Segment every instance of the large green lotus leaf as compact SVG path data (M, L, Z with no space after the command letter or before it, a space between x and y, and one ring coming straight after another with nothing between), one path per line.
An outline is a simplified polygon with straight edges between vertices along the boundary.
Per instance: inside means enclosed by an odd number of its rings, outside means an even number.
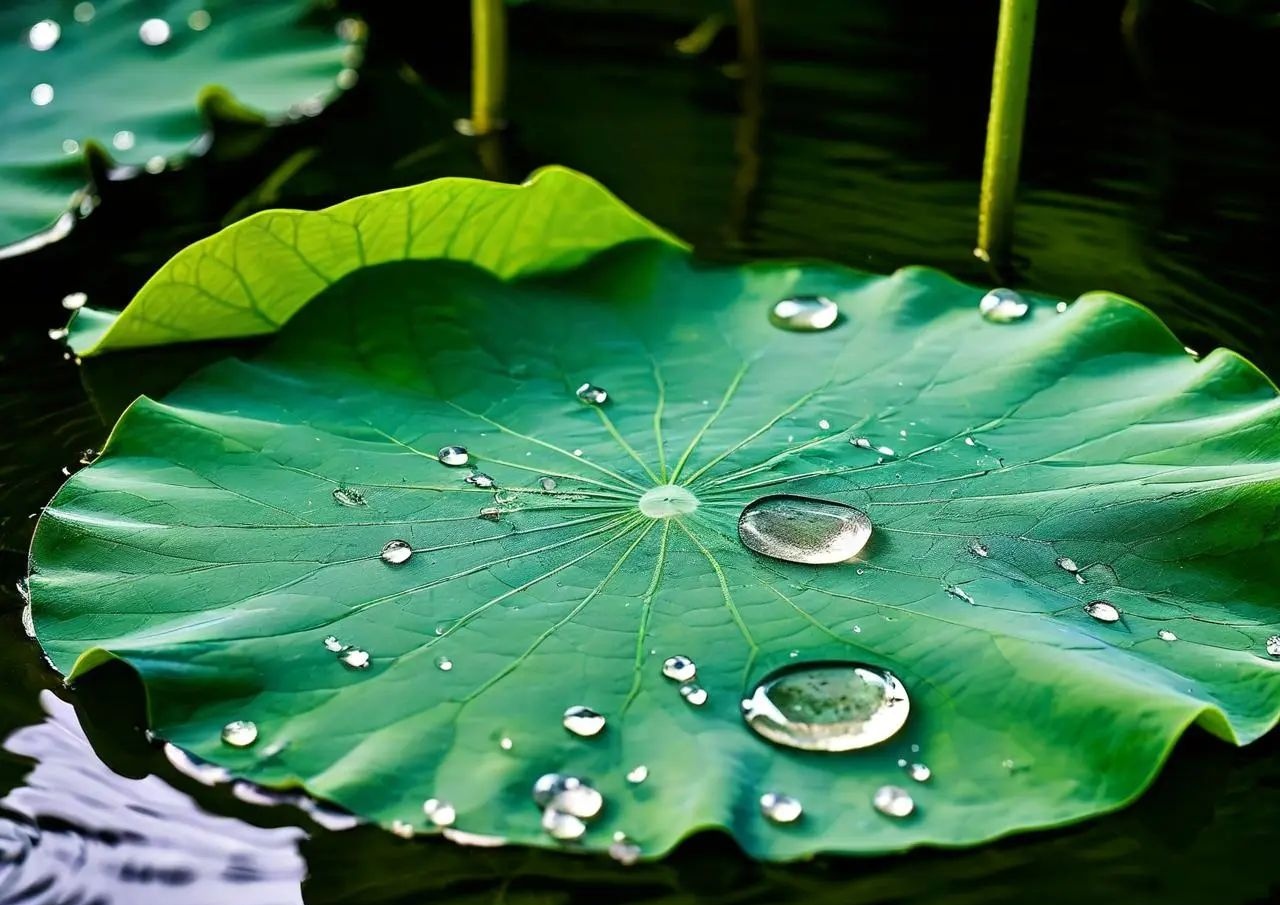
M201 106L216 104L224 116L279 119L291 111L318 109L337 90L336 83L353 35L339 36L308 0L103 0L88 4L64 0L12 0L0 6L0 71L7 95L0 109L0 197L0 247L11 245L47 227L63 214L55 233L69 228L73 215L65 214L88 179L83 149L96 142L121 166L156 167L190 152L207 126ZM164 25L150 25L143 41L143 23L159 19Z
M157 733L260 784L303 787L375 821L430 830L421 805L433 796L453 802L459 830L550 846L529 790L544 772L590 777L607 802L581 844L599 851L621 830L654 857L696 829L726 827L752 855L769 858L974 843L1016 830L1065 823L1123 805L1147 786L1180 733L1193 724L1241 744L1269 730L1280 711L1279 663L1265 649L1277 629L1277 391L1255 368L1226 351L1195 361L1149 311L1120 297L1091 293L1061 311L1040 299L1023 319L999 325L978 315L979 290L923 268L881 277L816 264L708 267L667 242L630 242L557 274L507 280L466 261L347 262L256 356L215 363L162 400L140 398L122 418L99 460L70 479L41 517L33 545L35 629L55 665L73 678L114 657L140 673ZM846 753L803 752L764 741L742 722L741 700L764 675L836 660L891 669L911 695L908 723L882 744ZM856 560L819 567L760 557L739 544L738 514L757 497L785 492L844 502L868 514L874 533ZM816 293L836 300L843 316L828 330L798 334L775 327L767 316L776 300ZM640 495L665 483L687 487L700 505L664 520L641 514ZM707 700L697 707L661 669L673 654L693 657ZM768 822L758 804L766 791L798 797L805 815L787 826ZM909 789L917 809L903 820L878 813L871 799L887 783ZM566 732L561 715L575 704L595 708L609 722L594 738ZM366 215L403 223L406 194L369 198ZM234 719L258 724L256 745L229 748L219 734ZM329 636L371 655L367 669L349 668L324 643ZM538 238L503 220L507 241L529 265ZM476 211L529 189L474 187ZM435 455L447 443L469 447L471 467L447 467ZM235 226L199 251L234 262ZM1120 608L1121 621L1103 624L1082 609L1097 598ZM393 538L413 546L409 561L391 566L378 553ZM583 404L575 389L588 380L609 391L604 405ZM241 275L254 293L270 275L244 256ZM328 215L289 214L301 236ZM498 492L465 481L473 468L494 478ZM913 782L902 764L931 767L928 782Z

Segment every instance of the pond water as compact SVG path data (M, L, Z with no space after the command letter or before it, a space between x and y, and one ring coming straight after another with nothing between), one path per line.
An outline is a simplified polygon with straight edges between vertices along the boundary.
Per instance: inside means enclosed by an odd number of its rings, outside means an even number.
M465 4L366 4L373 42L359 84L321 117L268 135L220 124L211 154L178 172L101 186L102 206L62 243L0 264L9 327L0 344L0 740L0 903L528 902L1075 902L1091 895L1132 902L1271 902L1280 887L1271 844L1280 816L1280 742L1274 736L1240 751L1192 730L1150 790L1130 809L1074 827L1016 837L969 851L925 851L890 858L826 859L790 866L752 864L722 835L694 837L666 862L629 868L601 859L404 840L367 827L338 831L290 806L267 807L180 774L142 734L140 690L122 669L65 689L21 628L20 581L35 513L108 430L99 414L119 401L88 398L75 367L46 333L66 320L60 299L84 291L95 305L118 306L176 249L251 211L272 206L319 206L356 194L454 173L520 179L539 164L561 162L597 177L640 211L689 240L708 258L821 257L876 271L927 263L974 281L990 281L971 253L996 3L937 4L927 12L892 0L792 4L559 1L512 8L510 131L479 146L451 126L466 110L469 41ZM1280 221L1280 125L1254 99L1280 76L1280 30L1265 31L1174 0L1161 4L1103 2L1043 5L1018 220L1019 287L1070 297L1092 288L1118 290L1155 308L1187 344L1201 351L1226 344L1280 374L1280 309L1270 301L1280 270L1273 244Z

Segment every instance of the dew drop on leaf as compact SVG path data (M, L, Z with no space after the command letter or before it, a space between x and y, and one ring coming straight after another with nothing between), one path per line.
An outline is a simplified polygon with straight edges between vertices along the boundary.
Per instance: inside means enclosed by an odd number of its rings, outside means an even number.
M245 720L236 720L226 724L221 733L221 739L223 743L231 747L242 748L250 746L255 743L258 737L258 727L254 722Z
M744 720L758 735L779 745L806 750L848 751L879 744L894 736L906 722L910 707L908 694L900 681L890 671L866 665L826 663L814 666L785 669L765 678L742 704Z
M34 50L43 52L52 49L57 43L61 36L61 28L57 22L49 19L44 19L31 26L28 32L28 44Z
M629 783L638 784L645 782L649 774L648 767L642 764L636 766L626 774L626 778Z
M479 519L495 522L501 520L502 509L495 506L483 507L478 514Z
M442 799L430 798L423 802L423 811L430 822L437 827L448 827L453 825L456 820L456 810L452 804Z
M758 499L744 508L738 520L739 538L749 550L774 559L807 564L833 564L849 560L863 549L872 534L871 522L865 513L848 505L831 501L788 495L773 495Z
M1276 658L1280 658L1280 635L1275 635L1267 638L1265 645L1266 652L1272 657Z
M577 388L576 393L577 398L583 403L591 405L601 405L608 401L609 395L604 388L594 385L588 382L583 384Z
M695 662L689 657L682 655L675 655L666 659L663 664L662 673L666 678L679 682L688 682L696 676L697 668Z
M481 472L475 472L465 478L466 483L485 489L494 488L496 481L490 476Z
M788 824L796 821L803 815L803 808L801 802L796 798L776 792L766 792L760 797L759 801L761 812L771 822L782 824Z
M400 820L394 820L391 825L390 830L393 834L401 838L410 839L414 837L415 833L414 827L410 824Z
M874 795L872 803L876 810L887 816L895 818L904 818L913 813L915 806L913 799L907 791L897 786L886 785L879 788Z
M333 499L339 504L347 507L356 508L366 505L366 501L362 493L354 488L344 487L338 487L332 491Z
M1026 299L1016 291L1005 288L996 288L986 293L979 302L979 311L983 318L994 323L1010 323L1021 319L1028 313L1030 306Z
M838 306L829 299L819 296L800 296L779 301L771 309L769 319L773 325L790 331L809 332L825 330L835 324L839 314Z
M684 700L689 704L693 706L701 706L705 704L708 699L708 692L700 685L696 683L690 682L681 685L679 691Z
M563 841L571 841L581 838L586 830L586 824L578 817L561 811L553 807L549 807L544 810L541 824L544 831L552 838Z
M555 479L549 476L544 476L539 479L539 484L542 490L548 492L554 491L557 487L557 483Z
M1069 557L1059 557L1054 561L1058 567L1074 575L1079 573L1079 567L1075 561Z
M962 588L956 585L946 586L946 593L969 604L975 604L974 599Z
M386 563L394 565L402 564L408 561L412 555L412 549L408 543L402 540L393 540L384 545L380 553L380 558Z
M987 558L989 555L989 547L981 542L975 541L969 545L969 551L974 555L983 558Z
M1159 639L1168 642L1172 642L1178 640L1177 636L1173 631L1162 629L1157 634Z
M139 39L148 46L159 46L168 42L171 36L171 28L167 21L157 18L152 18L144 21L139 29Z
M437 457L440 462L446 466L457 467L466 465L469 460L469 454L466 448L461 446L444 446L438 452Z
M1118 609L1112 604L1105 600L1094 600L1084 605L1085 613L1096 620L1107 623L1113 623L1118 621L1121 615Z
M568 708L563 715L563 724L565 729L576 735L584 737L591 737L597 735L605 728L607 718L587 706L577 705Z
M340 654L339 659L344 665L354 669L365 669L369 666L370 660L370 654L366 651L355 648L349 648Z
M61 302L62 307L67 310L78 310L84 307L88 300L87 294L83 292L74 292L64 296Z
M616 834L608 850L609 857L625 866L633 866L639 859L642 852L639 846L632 842L623 834Z
M345 647L336 636L331 635L323 639L323 644L327 650L336 653L341 652Z
M922 763L912 763L906 768L908 776L913 780L917 782L926 782L932 777L932 771L928 766Z
M438 669L445 672L452 670L454 665L452 660L446 656L441 656L436 659L435 663Z
M73 16L76 22L83 24L92 21L96 12L93 2L78 2L73 9Z

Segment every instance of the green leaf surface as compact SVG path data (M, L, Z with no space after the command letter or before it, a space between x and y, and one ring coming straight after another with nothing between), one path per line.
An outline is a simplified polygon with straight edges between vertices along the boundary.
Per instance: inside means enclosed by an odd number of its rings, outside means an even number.
M1013 831L1079 820L1131 801L1151 780L1178 736L1193 723L1240 744L1266 733L1280 713L1279 664L1265 644L1280 628L1273 578L1277 555L1277 391L1254 367L1226 351L1195 361L1149 311L1121 297L1092 293L1059 311L1042 298L1016 323L992 324L977 313L982 290L915 267L883 278L823 265L705 266L665 241L629 242L564 272L531 277L539 240L561 255L559 233L507 224L523 265L500 279L492 265L437 260L349 261L258 355L215 363L162 400L140 399L122 418L99 461L71 478L41 517L33 546L35 629L56 666L75 678L114 656L142 675L156 732L261 784L301 786L375 821L430 830L421 803L441 797L457 807L457 829L550 847L529 790L548 771L590 777L607 802L581 844L602 851L619 830L656 857L699 828L724 827L753 855L769 859L974 843ZM912 699L906 727L881 745L841 754L798 751L768 743L743 724L739 703L772 670L830 661L869 663L896 673ZM855 561L814 567L761 557L740 545L736 524L744 505L778 492L842 501L868 514L874 534ZM830 330L802 334L773 327L767 314L778 299L813 293L836 300L843 315ZM700 503L693 512L658 520L640 513L641 494L667 482L685 486ZM695 707L661 671L673 654L692 656L708 700ZM758 798L771 790L799 798L805 816L782 827L763 818ZM884 817L870 802L885 783L909 789L917 808L907 819ZM497 493L435 459L445 444L464 444ZM609 720L600 735L582 739L560 725L572 705L591 706ZM404 224L405 193L367 198L367 217ZM246 718L260 727L256 745L236 750L218 740L225 723ZM323 642L330 635L371 655L367 669L347 668ZM1111 625L1088 617L1084 603L1108 599L1124 614ZM527 190L475 187L477 211ZM389 566L378 553L393 538L413 546L408 562ZM586 380L609 390L604 406L584 405L574 392ZM224 253L245 235L227 230L201 253ZM913 783L901 763L929 765L929 781ZM357 490L363 505L341 505L337 489ZM555 224L576 222L567 202Z
M89 179L84 150L93 142L120 167L153 168L180 160L196 147L207 127L206 110L212 105L225 117L260 120L317 112L338 89L335 80L357 50L331 27L330 17L316 16L309 0L257 0L251 4L229 0L100 0L91 4L66 0L16 0L0 7L0 67L7 96L0 108L0 194L6 199L0 217L0 248L17 243L58 221L55 233L70 227L70 213ZM142 26L151 19L168 26L168 36L161 44L143 42ZM164 27L153 25L146 35L153 43L164 36Z

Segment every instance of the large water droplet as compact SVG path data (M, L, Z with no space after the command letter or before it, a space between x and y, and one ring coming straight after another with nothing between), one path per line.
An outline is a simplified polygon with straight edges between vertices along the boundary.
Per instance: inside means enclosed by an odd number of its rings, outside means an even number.
M171 27L164 19L153 18L144 21L139 29L139 39L148 46L159 46L167 43L171 36Z
M456 810L452 804L442 799L430 798L423 802L423 811L430 822L437 827L448 827L453 825L456 820Z
M679 692L685 701L692 706L703 706L707 701L709 696L707 690L697 683L689 682L680 686Z
M687 488L677 485L666 484L650 488L643 493L638 502L638 507L643 515L655 519L678 517L690 514L698 508L699 501Z
M803 807L799 800L790 796L774 792L766 792L759 799L760 808L763 815L772 822L782 824L788 824L796 821L803 815Z
M1172 642L1178 640L1177 636L1173 631L1161 629L1157 634L1159 639L1168 642Z
M1028 313L1030 306L1026 299L1016 291L1005 288L996 288L985 294L980 301L979 308L981 315L987 320L994 323L1008 323L1016 321L1022 318Z
M231 747L242 748L250 746L256 742L259 732L255 722L244 720L236 720L225 725L221 733L221 739L223 743Z
M548 492L554 491L557 487L557 483L555 479L549 476L544 476L539 478L539 484L542 490Z
M748 549L765 556L791 562L809 564L830 564L847 561L862 550L871 536L872 528L869 518L860 510L837 502L790 495L772 495L756 500L743 509L738 522L739 538Z
M408 543L402 540L393 540L384 545L380 553L380 558L386 563L394 565L402 564L408 561L412 555L412 548Z
M356 508L366 505L366 499L361 492L353 488L345 487L338 487L332 491L333 499L339 504L347 507Z
M39 83L32 88L30 94L31 103L37 106L46 106L51 103L54 97L54 89L49 83Z
M132 149L136 142L136 134L130 130L119 130L112 136L112 144L116 149L124 151Z
M585 404L596 405L601 405L608 401L609 396L607 392L604 388L594 385L588 382L583 384L577 388L576 393L578 399Z
M910 815L914 810L915 804L909 793L900 787L890 785L886 785L879 788L873 796L873 805L877 811L887 816L897 818L904 818Z
M46 19L38 22L29 28L28 37L28 43L31 48L37 51L48 51L56 45L61 35L61 28L55 20Z
M1266 652L1272 657L1276 658L1280 658L1280 635L1275 635L1268 638L1265 643Z
M576 816L563 812L553 807L549 807L544 810L541 823L543 830L552 838L563 841L571 841L581 838L586 830L586 824Z
M1069 557L1058 557L1055 562L1058 567L1072 574L1077 574L1079 571L1079 567L1075 561Z
M591 737L597 735L605 728L606 720L604 716L588 707L579 705L569 707L564 713L563 718L564 728L573 734L585 737Z
M588 782L578 777L554 773L541 776L535 783L533 789L533 797L536 804L545 809L552 809L582 819L591 819L599 814L604 804L603 796Z
M1119 610L1112 604L1105 600L1094 600L1084 605L1085 613L1096 620L1107 623L1113 623L1119 621L1121 615Z
M437 457L440 462L445 465L455 467L466 465L469 460L469 454L466 448L461 446L444 446L438 452Z
M780 745L807 750L848 751L878 744L894 736L906 722L910 707L908 695L900 681L889 671L866 665L833 663L785 670L766 678L743 703L743 714L749 726L761 736Z
M190 29L197 32L206 30L212 24L212 18L210 13L203 9L197 9L190 13L187 19L187 24Z
M492 477L482 472L475 472L465 478L465 482L474 486L486 489L493 488L496 483Z
M88 298L87 294L83 292L73 292L64 296L61 303L63 308L67 310L78 310L84 307L87 302Z
M354 669L365 669L369 666L371 658L369 652L355 648L348 648L340 654L339 659L344 665Z
M693 660L687 656L676 655L666 659L663 664L662 673L666 678L679 682L688 682L696 676L697 668Z
M820 296L800 296L779 301L771 309L769 319L773 325L790 331L807 332L826 330L835 323L839 315L839 309L832 300Z

